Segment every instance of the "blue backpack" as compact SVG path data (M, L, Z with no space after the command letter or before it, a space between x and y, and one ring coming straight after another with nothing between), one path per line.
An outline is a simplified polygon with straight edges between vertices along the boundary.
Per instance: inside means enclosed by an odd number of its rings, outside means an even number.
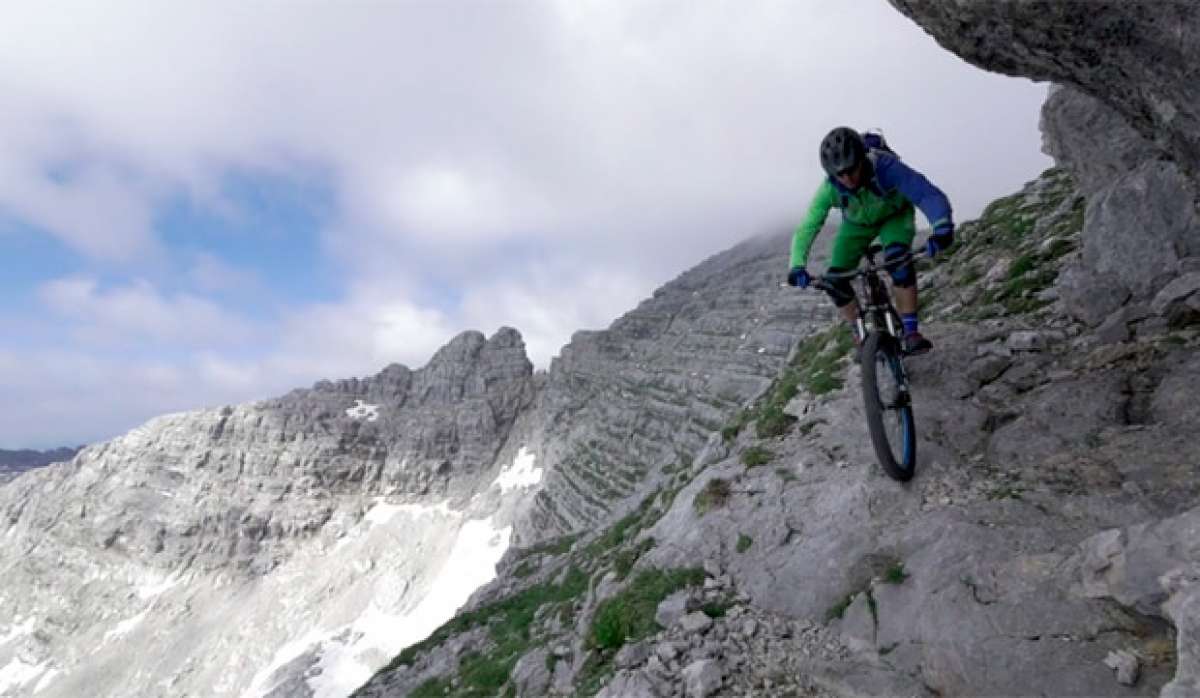
M888 144L881 130L877 129L864 131L861 135L869 153L873 150L882 151L890 154L895 157L899 157L893 149Z

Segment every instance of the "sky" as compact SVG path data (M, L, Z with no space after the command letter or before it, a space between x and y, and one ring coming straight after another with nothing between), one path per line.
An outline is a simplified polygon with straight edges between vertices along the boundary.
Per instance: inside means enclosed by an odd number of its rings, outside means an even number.
M372 375L394 361L416 368L460 331L517 327L536 366L543 369L575 330L602 328L692 265L748 237L794 228L822 175L816 153L820 138L835 125L882 129L901 157L947 192L961 222L1053 164L1040 150L1038 115L1047 85L985 73L954 57L882 0L706 2L555 0L399 2L9 2L0 12L5 38L0 44L0 448L45 448L110 439L158 414L267 398L322 379Z

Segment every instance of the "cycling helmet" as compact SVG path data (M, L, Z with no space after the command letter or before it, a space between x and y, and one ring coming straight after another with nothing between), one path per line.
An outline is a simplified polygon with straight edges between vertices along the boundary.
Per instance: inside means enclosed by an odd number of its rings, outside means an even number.
M866 147L862 137L856 130L848 127L838 127L829 132L823 140L820 146L820 159L822 167L832 177L856 166L866 157Z

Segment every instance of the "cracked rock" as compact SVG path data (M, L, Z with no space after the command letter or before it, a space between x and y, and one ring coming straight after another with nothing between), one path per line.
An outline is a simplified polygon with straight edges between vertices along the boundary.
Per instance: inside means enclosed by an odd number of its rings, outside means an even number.
M1117 679L1122 685L1131 686L1136 683L1140 673L1140 663L1136 655L1124 650L1110 651L1104 660L1105 665L1116 671Z

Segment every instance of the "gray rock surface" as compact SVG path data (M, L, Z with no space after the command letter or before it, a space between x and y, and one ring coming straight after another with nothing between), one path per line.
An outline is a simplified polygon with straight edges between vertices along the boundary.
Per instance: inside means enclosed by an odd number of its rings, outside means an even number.
M1200 9L1193 3L1150 0L1081 2L995 2L991 0L888 0L930 34L944 47L983 69L1069 85L1107 104L1158 150L1169 153L1190 172L1200 172L1200 81L1196 80L1200 56L1200 35L1192 29L1200 22ZM1107 160L1120 160L1115 152L1100 156Z
M526 521L520 523L517 535L525 541L597 523L632 506L658 484L661 470L696 460L713 432L721 429L741 407L764 391L770 384L798 337L833 314L821 295L780 287L780 269L788 263L778 255L787 245L787 234L754 238L704 262L670 282L602 332L578 331L550 368L538 407L539 453L547 467L547 481Z
M547 666L547 660L549 653L543 648L537 648L521 657L513 668L512 679L516 689L520 695L544 695L549 688L551 680L551 673Z
M118 439L88 447L71 460L24 474L0 490L0 553L9 586L29 593L0 595L0 618L14 619L3 627L24 645L0 645L0 662L29 666L23 686L41 685L40 695L233 695L248 691L269 694L350 690L389 658L391 641L370 628L371 615L401 618L425 596L465 531L491 526L495 536L480 549L502 552L512 533L504 525L526 490L492 485L527 443L516 422L534 403L534 375L519 334L505 328L489 339L474 331L456 337L419 371L394 364L371 378L329 382L258 403L160 417ZM437 617L409 624L414 632ZM367 664L348 662L358 652Z
M709 659L700 659L684 667L682 672L685 689L685 695L689 698L706 698L717 693L721 687L724 674L724 670L718 661Z

